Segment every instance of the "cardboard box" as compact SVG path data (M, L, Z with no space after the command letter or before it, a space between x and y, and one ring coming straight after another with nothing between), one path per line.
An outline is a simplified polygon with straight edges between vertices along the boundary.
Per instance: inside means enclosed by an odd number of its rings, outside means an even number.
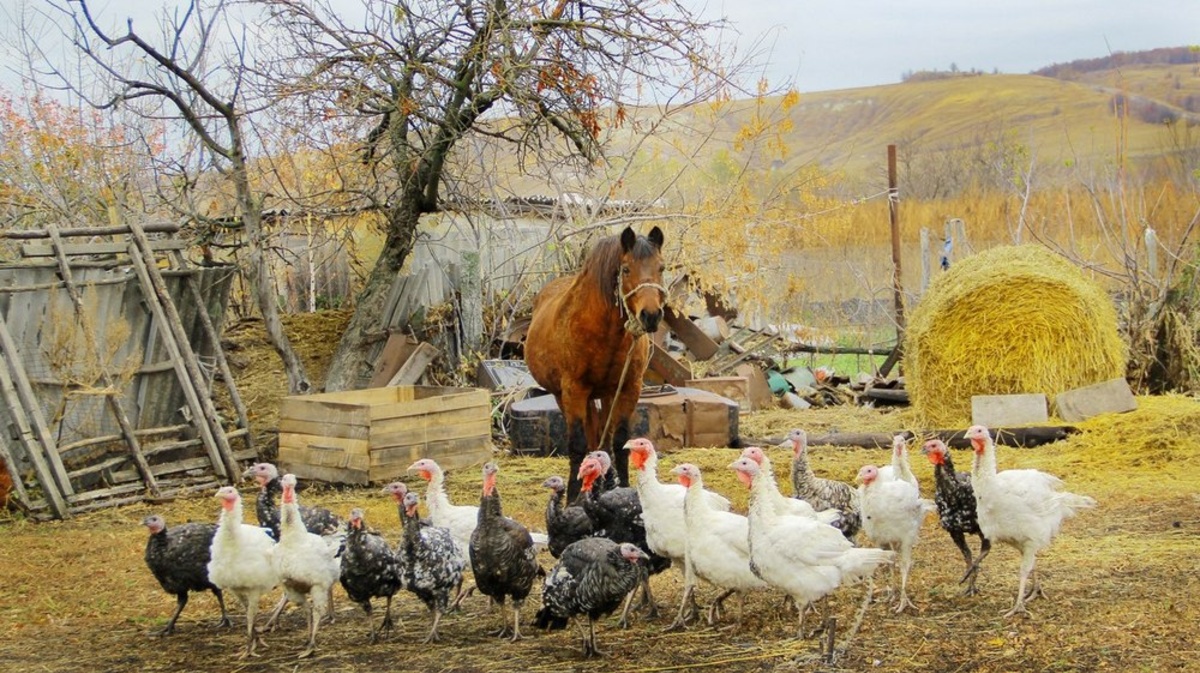
M732 400L738 403L741 410L747 412L752 410L750 398L748 378L741 376L721 376L719 377L709 377L697 379L689 379L686 383L686 387L707 391Z
M684 387L663 386L661 393L650 389L644 390L634 415L631 431L632 437L649 437L655 444L658 451L666 451L687 447L721 447L734 446L738 439L738 417L740 409L737 402L704 390ZM514 452L539 455L566 455L566 429L563 417L552 395L542 395L512 403L506 419Z
M482 389L423 386L397 386L284 398L280 409L279 434L279 461L281 468L301 478L360 485L391 481L404 475L408 465L421 458L433 458L447 471L482 463L492 458L490 401L488 393Z

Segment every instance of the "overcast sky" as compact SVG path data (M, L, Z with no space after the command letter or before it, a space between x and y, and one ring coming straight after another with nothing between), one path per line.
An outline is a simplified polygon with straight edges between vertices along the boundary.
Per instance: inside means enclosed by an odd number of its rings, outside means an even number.
M963 69L1024 73L1055 63L1107 55L1111 51L1134 51L1158 47L1200 45L1200 0L699 0L710 16L726 16L738 29L742 46L763 35L772 52L767 76L773 82L791 78L802 92L896 83L905 70L948 69L952 63Z
M707 17L727 17L736 33L730 35L744 50L760 39L770 62L763 72L774 85L791 80L801 92L897 83L905 70L948 69L952 63L963 69L1024 73L1057 62L1103 56L1112 51L1133 51L1151 48L1200 44L1200 0L861 0L684 0L702 8ZM148 28L163 6L182 5L181 0L92 0L97 13L110 19L133 15L139 27ZM42 0L0 0L0 25L0 37L8 38L21 7L36 10L45 6ZM18 56L7 39L0 41L0 70ZM1 73L0 82L12 87L11 73ZM352 8L358 0L333 0Z

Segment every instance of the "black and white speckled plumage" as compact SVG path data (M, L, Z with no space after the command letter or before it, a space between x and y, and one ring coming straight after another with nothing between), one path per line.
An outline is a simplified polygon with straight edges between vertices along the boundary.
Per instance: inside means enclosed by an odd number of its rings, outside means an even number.
M861 526L861 517L857 491L855 487L845 482L817 477L808 464L807 434L801 429L794 429L789 433L785 442L793 451L791 478L795 497L806 501L817 511L836 509L841 512L841 517L831 524L840 530L846 538L853 541Z
M490 462L484 466L484 487L480 502L476 527L471 536L469 547L470 562L477 589L502 607L507 599L512 598L514 621L511 632L513 640L520 639L520 610L524 600L530 593L538 568L533 540L528 530L520 523L503 515L499 493L495 489L496 464ZM508 635L507 626L500 630L500 635Z
M981 532L978 524L976 500L970 473L955 471L951 453L941 440L931 440L926 442L922 450L934 465L935 489L935 500L941 526L951 537L963 556L967 569L961 581L968 583L963 594L970 595L977 593L975 583L980 563L990 550L990 542ZM978 535L981 542L978 560L973 560L972 552L966 541L966 535Z
M361 606L367 614L371 627L371 640L376 641L377 634L371 615L372 611L371 598L386 598L385 616L380 628L385 633L392 628L391 606L394 595L402 588L402 579L395 556L390 546L382 536L368 529L361 508L352 511L340 565L340 583L350 599Z
M186 523L169 529L160 515L151 515L141 522L150 530L144 556L146 564L165 592L175 596L177 601L176 611L159 635L173 634L176 622L186 605L191 591L211 591L217 598L221 611L220 625L230 626L221 589L209 582L207 566L211 558L211 545L218 526L207 523Z
M559 558L568 545L578 540L595 535L592 522L586 511L579 505L566 506L564 501L567 484L561 476L553 476L546 479L543 485L551 490L545 514L548 539L548 548L553 558Z
M542 593L543 607L538 616L538 623L548 621L550 617L566 620L579 615L587 616L589 623L584 639L584 656L599 653L595 646L594 620L613 612L638 585L643 574L638 562L646 558L642 551L630 543L619 544L606 538L587 538L573 543L565 549L559 562L546 578Z
M277 467L270 463L257 463L245 471L244 476L255 478L260 485L260 491L256 499L256 515L260 526L269 530L276 541L280 540L280 512L277 499L283 491ZM300 518L308 532L324 536L338 534L343 528L343 521L330 510L322 507L311 507L300 505Z
M417 512L420 496L410 492L405 495L401 512L404 518L402 538L397 553L404 578L405 588L419 598L433 614L433 624L426 642L438 641L437 629L440 619L461 587L466 563L449 529L422 524Z

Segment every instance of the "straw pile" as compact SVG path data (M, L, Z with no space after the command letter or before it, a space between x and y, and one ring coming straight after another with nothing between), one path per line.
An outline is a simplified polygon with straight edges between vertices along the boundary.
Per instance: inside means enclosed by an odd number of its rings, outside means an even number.
M989 394L1045 393L1050 400L1059 392L1121 376L1126 364L1126 349L1119 335L1114 304L1101 288L1083 276L1076 267L1042 247L1028 245L995 248L966 259L935 280L912 313L907 330L904 361L910 397L922 420L931 426L950 427L967 424L971 416L971 396Z

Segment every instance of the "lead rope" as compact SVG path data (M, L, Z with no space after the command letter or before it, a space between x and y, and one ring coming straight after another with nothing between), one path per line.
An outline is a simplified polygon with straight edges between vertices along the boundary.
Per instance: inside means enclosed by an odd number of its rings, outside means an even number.
M623 387L628 372L632 357L632 353L640 338L647 335L642 325L631 312L627 305L628 298L638 291L648 287L658 289L666 298L668 290L660 284L653 282L643 282L626 293L622 294L618 283L615 293L618 300L616 303L619 310L626 318L624 328L634 336L626 356L617 388L608 412L606 420L599 442L600 447L606 446L609 439L609 433L615 409L615 402Z

